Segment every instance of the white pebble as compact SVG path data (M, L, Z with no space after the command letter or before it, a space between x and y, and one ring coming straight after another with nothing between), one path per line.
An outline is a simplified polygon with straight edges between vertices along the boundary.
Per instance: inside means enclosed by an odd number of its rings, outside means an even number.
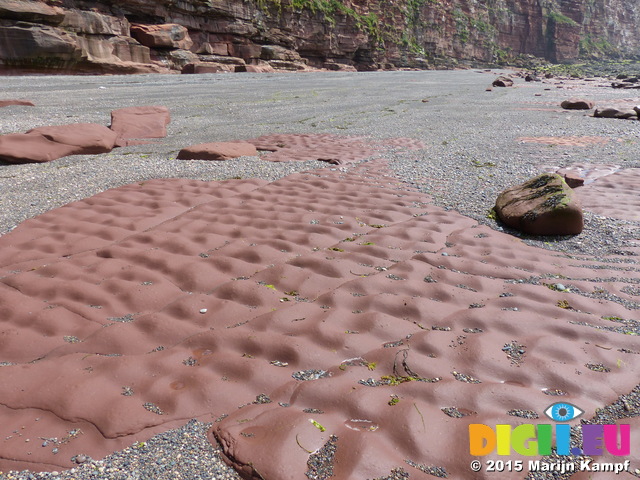
M200 308L200 313L203 314L207 312L208 310L205 308L201 309Z

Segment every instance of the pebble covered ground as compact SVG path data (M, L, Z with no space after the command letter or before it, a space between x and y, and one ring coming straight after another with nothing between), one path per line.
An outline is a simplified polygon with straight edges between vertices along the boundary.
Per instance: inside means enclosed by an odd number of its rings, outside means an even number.
M0 99L21 98L32 100L36 107L11 106L0 110L0 134L22 132L38 126L82 122L108 123L111 109L141 105L167 105L172 115L168 138L142 145L117 149L107 155L67 157L44 165L0 165L0 234L8 232L24 220L51 209L113 187L152 178L184 177L205 180L255 177L270 180L313 168L340 168L320 162L272 163L249 157L226 162L179 161L174 159L180 148L197 143L243 139L277 133L324 133L365 136L376 142L393 136L420 139L427 147L421 150L388 150L382 153L398 177L431 196L435 204L458 211L494 228L502 229L486 216L499 192L538 173L542 165L564 167L578 162L613 163L626 168L640 167L637 154L640 122L592 118L579 111L563 111L557 106L569 96L588 96L599 104L640 105L640 97L634 92L610 89L607 81L551 80L529 83L517 78L515 87L484 91L499 72L457 71L354 73L209 75L198 76L8 77L0 89ZM74 469L62 472L0 474L0 479L149 479L154 478L223 479L240 477L224 466L205 436L208 424L193 420L181 428L164 433L101 460L86 459ZM571 238L524 239L527 243L569 254L586 254L599 259L614 253L622 267L638 261L632 250L640 240L640 224L586 212L584 234ZM547 145L517 141L523 137L554 137L559 136L605 137L609 141L585 146ZM600 420L622 418L630 412L613 405L603 409ZM637 388L623 399L637 417L640 394ZM394 478L405 478L399 471Z

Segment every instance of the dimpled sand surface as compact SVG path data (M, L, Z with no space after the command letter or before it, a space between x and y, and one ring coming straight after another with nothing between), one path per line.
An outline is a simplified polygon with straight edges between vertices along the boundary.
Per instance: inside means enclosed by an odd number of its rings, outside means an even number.
M606 330L615 323L601 316L631 319L630 312L617 303L580 296L597 286L624 298L626 283L620 279L594 284L589 279L604 275L606 265L564 258L529 246L457 214L430 205L425 195L402 189L377 162L346 172L322 170L269 182L254 180L207 183L189 180L151 181L112 190L28 221L2 239L2 360L14 364L0 368L4 466L62 466L79 450L96 458L132 442L133 438L192 417L230 415L212 428L235 463L268 478L302 478L310 453L337 436L334 471L338 478L378 477L401 466L420 476L405 460L460 476L471 459L463 441L468 423L513 423L507 412L516 409L542 413L558 391L592 416L596 408L633 389L640 373L637 337ZM58 447L57 456L36 441L79 429L83 434ZM576 293L556 292L544 285L544 278L560 274ZM441 410L448 407L468 414L455 419ZM502 349L515 341L518 352ZM24 426L21 436L5 437ZM636 269L623 276L640 278Z
M468 424L552 423L542 413L554 402L565 401L581 407L587 420L599 414L605 423L631 423L631 470L640 468L640 403L634 391L640 377L638 310L640 272L629 242L627 255L570 255L525 244L522 240L451 210L445 197L462 197L460 210L482 211L481 195L467 182L482 168L455 151L447 192L439 168L444 139L389 128L367 140L364 131L334 132L295 141L320 157L332 138L331 157L341 157L341 149L358 144L358 153L340 166L325 168L306 150L300 162L287 162L280 150L277 162L227 163L240 170L240 180L207 164L207 172L229 180L150 179L153 170L127 173L130 183L31 218L0 239L0 470L58 470L73 467L71 458L81 453L96 459L196 419L212 423L208 437L244 477L269 480L316 478L521 478L527 473L470 472ZM149 148L170 165L176 143L197 143L175 132L166 142L131 149L130 163L146 161L140 148ZM495 183L510 183L550 160L547 151L496 177ZM580 188L603 188L622 171L627 195L635 196L633 163L622 159L623 169ZM62 165L107 173L90 158ZM48 171L10 166L6 173L25 177ZM504 134L525 158L530 146L518 147L522 131ZM635 219L612 220L615 229L624 232ZM239 140L270 134L252 127ZM82 181L69 174L66 187L83 189ZM575 479L612 477L582 472ZM588 127L573 136L595 136ZM180 176L199 177L198 171L182 171ZM583 236L592 252L600 245ZM309 171L292 174L287 164ZM269 137L277 145L290 137ZM567 167L576 157L555 164ZM167 171L159 163L157 177Z

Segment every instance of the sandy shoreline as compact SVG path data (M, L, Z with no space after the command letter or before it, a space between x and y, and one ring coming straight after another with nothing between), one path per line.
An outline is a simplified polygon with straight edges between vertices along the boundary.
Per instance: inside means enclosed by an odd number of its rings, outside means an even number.
M37 93L37 86L54 80L35 77L30 91L10 84L3 94L44 101L53 121L104 121L105 110L143 99L169 105L173 118L168 139L102 156L62 159L47 165L0 166L2 192L4 229L47 208L120 184L140 182L34 219L1 238L3 303L22 306L8 312L7 325L21 326L29 308L44 312L5 346L6 361L25 365L34 375L14 375L16 365L0 368L5 380L37 393L37 379L59 374L61 390L30 397L8 392L0 403L26 409L0 437L0 458L18 458L24 450L10 434L22 420L34 432L64 431L63 424L48 415L36 426L29 409L38 408L68 419L70 402L61 400L66 381L80 392L99 391L117 413L117 420L75 403L85 421L82 453L98 457L115 434L126 445L134 423L150 430L196 417L208 422L229 414L212 430L239 467L250 464L266 478L299 478L309 469L306 450L321 449L336 434L335 478L400 478L399 467L415 478L430 478L442 468L453 478L515 478L510 476L470 474L463 432L437 446L419 419L427 416L431 430L464 432L466 424L505 422L511 409L541 413L555 398L542 392L562 391L591 418L598 409L633 391L638 377L638 312L637 222L587 214L587 234L552 243L570 255L530 248L517 239L482 225L496 191L534 173L539 166L615 158L623 168L634 168L638 122L592 119L575 112L522 109L586 90L580 83L548 86L519 84L517 89L483 92L493 76L471 72L397 72L372 75L301 76L301 83L277 75L275 92L264 76L247 76L245 86L223 79L152 79L140 98L136 79L123 77L80 79L77 88L90 92L83 100L111 89L110 105L87 111L80 104ZM319 162L276 164L244 159L223 164L175 162L177 146L273 133L316 132L367 136L373 144L390 137L409 137L427 144L423 150L379 149L380 159L302 174L291 173L321 166ZM518 142L519 137L607 137L607 142L580 147L548 146ZM54 455L48 447L32 452L42 464L63 466L79 447L69 440ZM127 409L129 398L120 394L127 376L140 396L169 416ZM10 122L3 116L1 133L25 130L38 120L36 113L12 108ZM99 352L88 365L119 387L105 390L97 380L80 380L80 352ZM142 181L164 175L212 179L260 177L265 180L236 180L216 186L190 181ZM76 317L50 331L48 306ZM330 372L312 381L298 381L292 372ZM349 83L358 78L372 96L356 97ZM170 338L181 340L153 354L159 360L138 362ZM25 350L25 341L45 333L52 338ZM637 431L637 394L626 400L636 417L628 420ZM590 87L589 93L608 100L618 92ZM264 435L283 422L293 427L275 437ZM172 372L162 380L148 383L149 372ZM237 318L238 327L218 325L220 317ZM286 352L280 346L287 337L298 338ZM186 96L166 95L187 87L194 93ZM106 478L128 478L122 468ZM217 82L223 99L208 91ZM510 357L506 344L524 352ZM360 391L350 399L336 392ZM325 427L325 433L309 422L309 417ZM206 329L225 327L212 336ZM213 385L231 389L223 395Z

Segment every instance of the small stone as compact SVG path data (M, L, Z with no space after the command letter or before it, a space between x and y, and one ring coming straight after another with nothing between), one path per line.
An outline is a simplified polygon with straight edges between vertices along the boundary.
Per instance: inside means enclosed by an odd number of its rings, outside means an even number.
M513 85L513 80L505 76L499 76L493 81L492 86L495 87L512 87Z
M201 309L198 311L202 314L206 313L209 310L205 308Z
M578 98L573 97L560 103L563 109L580 110L591 110L594 106L594 102L586 99Z

